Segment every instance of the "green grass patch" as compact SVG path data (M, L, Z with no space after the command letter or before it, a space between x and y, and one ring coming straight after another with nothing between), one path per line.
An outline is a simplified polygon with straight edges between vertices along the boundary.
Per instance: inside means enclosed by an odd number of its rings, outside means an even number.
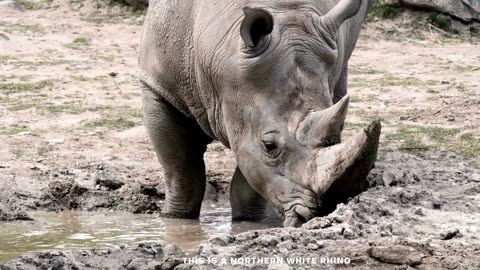
M480 69L479 67L471 66L472 65L462 66L457 66L459 65L453 67L453 68L455 72L462 73L476 71Z
M67 44L67 47L73 48L77 48L86 46L90 46L92 41L91 40L90 38L86 37L77 37L69 44Z
M43 6L39 3L27 0L16 0L16 2L22 5L25 9L32 10L41 9L42 7Z
M426 81L413 77L409 77L403 78L394 76L390 74L384 74L381 78L377 79L372 79L361 77L355 77L350 80L349 86L354 87L387 87L400 86L405 87L422 86L437 85L438 82L430 80Z
M4 27L3 31L6 33L19 32L43 33L45 32L45 30L43 26L39 24L31 24L15 23L11 23L4 21L0 21L0 26Z
M399 148L403 150L411 151L426 150L430 149L435 150L444 150L454 152L463 156L468 157L478 156L480 153L480 140L470 133L468 133L458 136L460 130L455 128L447 128L431 126L402 125L398 129L396 133L386 135L388 140L395 141L401 141Z
M350 78L349 85L351 87L366 87L370 86L371 82L365 78L363 77L355 77L351 79Z
M109 76L103 76L88 77L81 75L78 76L76 75L70 77L73 78L71 79L78 81L86 82L88 81L104 83L111 79Z
M0 55L0 64L5 64L10 61L13 60L17 59L16 58L8 55Z
M136 126L139 119L143 116L143 112L141 110L132 108L127 106L122 107L114 108L114 110L103 114L101 118L96 120L84 123L85 128L92 128L102 127L110 129L123 130L131 128Z
M386 72L384 71L371 68L349 68L349 74L358 75L362 75L366 74L370 75L375 74L381 74Z
M5 135L15 135L21 132L30 131L30 130L27 126L23 125L13 124L2 130L0 130L0 134Z
M6 34L2 33L0 33L0 40L10 40L10 39Z
M54 85L52 80L42 80L42 81L30 83L0 83L0 93L5 94L9 94L25 92L33 92L46 88L50 88Z
M48 153L53 151L54 150L54 146L47 143L42 145L37 148L37 154L40 156L47 156Z
M349 101L351 102L355 102L353 103L358 102L362 102L363 100L362 98L356 95L352 95L349 97Z
M425 86L430 84L434 84L437 82L429 81L424 81L414 77L401 78L393 76L393 75L389 74L385 75L380 79L376 81L381 87L396 86Z

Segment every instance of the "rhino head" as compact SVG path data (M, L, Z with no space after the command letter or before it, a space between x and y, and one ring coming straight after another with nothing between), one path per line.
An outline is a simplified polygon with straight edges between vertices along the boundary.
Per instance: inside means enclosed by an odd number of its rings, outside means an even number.
M284 226L298 226L315 216L325 214L332 210L336 204L363 191L367 175L373 166L376 156L381 126L377 121L342 144L341 137L350 98L346 95L334 104L334 88L347 58L347 38L349 31L344 22L359 12L362 0L341 0L338 4L327 7L323 13L317 9L288 3L276 6L244 8L244 16L240 26L236 61L232 61L238 71L229 73L228 82L222 87L230 90L230 94L222 97L224 124L230 145L235 154L238 166L250 186L270 202L284 221Z

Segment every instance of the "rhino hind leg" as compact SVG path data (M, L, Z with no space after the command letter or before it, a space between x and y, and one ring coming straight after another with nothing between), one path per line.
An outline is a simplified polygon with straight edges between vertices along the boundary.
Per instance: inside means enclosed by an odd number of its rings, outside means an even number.
M163 216L176 218L198 218L205 190L206 177L203 156L206 150L206 145L212 141L201 129L193 119L188 118L171 105L155 94L148 89L144 89L143 94L144 120L149 136L154 146L157 157L164 169L165 173L165 187L166 195L165 202L162 212Z
M237 167L234 174L231 182L230 193L230 200L232 211L232 219L236 221L247 220L255 221L262 220L268 218L267 212L267 208L268 204L266 200L250 186L241 172Z

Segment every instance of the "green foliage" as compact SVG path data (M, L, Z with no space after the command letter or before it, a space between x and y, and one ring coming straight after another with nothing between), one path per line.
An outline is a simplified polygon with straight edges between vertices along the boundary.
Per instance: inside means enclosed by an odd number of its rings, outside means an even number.
M452 20L449 16L442 14L437 13L433 13L429 15L426 22L446 32L452 32L451 23L452 25Z
M371 10L367 17L367 21L373 21L379 19L391 19L395 18L400 14L401 14L402 10L401 8L389 5L384 4L382 0L374 0L373 3Z
M141 0L133 0L126 2L128 1L122 0L110 0L109 3L110 6L120 5L125 6L129 6L132 12L141 12L147 8L147 4L146 6Z

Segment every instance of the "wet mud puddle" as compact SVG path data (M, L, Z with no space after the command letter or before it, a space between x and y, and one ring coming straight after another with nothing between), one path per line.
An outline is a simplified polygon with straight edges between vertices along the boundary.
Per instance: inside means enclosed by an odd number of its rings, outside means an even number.
M231 209L227 206L210 205L203 207L199 220L168 219L152 215L133 214L117 212L89 212L67 211L58 213L46 212L31 212L30 215L36 222L3 223L0 227L0 263L35 251L48 250L61 250L84 249L108 247L123 244L127 245L145 241L155 241L162 240L177 245L189 256L195 255L201 242L215 236L227 233L238 233L255 229L261 229L278 226L274 224L269 224L249 222L231 222Z

